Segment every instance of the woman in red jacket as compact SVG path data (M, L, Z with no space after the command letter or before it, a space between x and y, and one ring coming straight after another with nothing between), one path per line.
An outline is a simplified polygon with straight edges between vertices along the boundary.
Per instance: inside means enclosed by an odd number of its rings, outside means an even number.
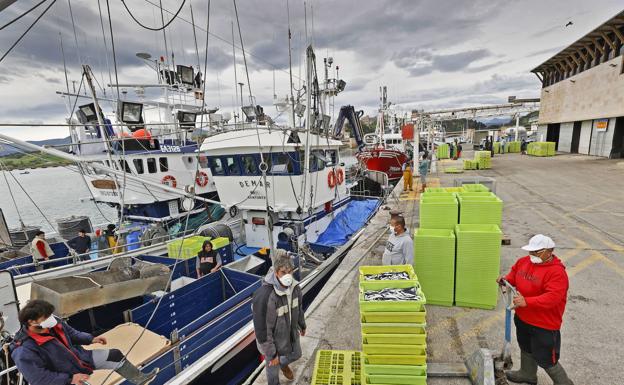
M529 244L523 247L529 254L516 262L507 275L496 280L501 283L504 278L512 285L516 287L518 294L513 300L515 307L515 315L514 319L518 344L521 350L521 370L506 372L507 377L510 381L518 383L537 384L537 373L538 365L544 369L553 381L554 385L574 385L559 362L561 340L560 329L567 299L568 284L568 277L563 264L553 253L555 242L550 238L539 233L530 239Z

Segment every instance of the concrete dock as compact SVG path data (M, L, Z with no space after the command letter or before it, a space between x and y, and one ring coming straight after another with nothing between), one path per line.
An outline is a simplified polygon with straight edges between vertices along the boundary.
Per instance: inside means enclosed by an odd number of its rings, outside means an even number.
M520 249L534 233L543 233L551 236L557 244L555 252L565 263L570 280L570 288L562 332L561 361L576 384L608 385L621 384L624 380L624 369L620 362L624 356L624 338L619 327L624 317L624 253L624 206L620 203L624 198L624 164L615 160L575 155L559 155L553 158L539 158L513 154L504 154L493 157L491 170L467 171L462 174L443 174L444 167L458 167L460 162L438 161L438 171L429 177L429 186L452 186L455 178L480 175L496 178L496 194L504 201L503 232L511 241L511 246L502 246L501 273L507 272L516 259L526 254ZM302 339L303 357L292 367L296 374L295 384L307 384L311 382L316 349L361 350L359 321L357 272L358 265L379 265L387 236L388 209L403 210L411 232L418 227L418 193L401 194L402 184L398 184L388 202L378 213L313 303L307 312L308 332ZM461 362L472 352L480 347L501 350L505 323L503 305L500 300L496 310L485 310L451 307L427 306L428 362ZM470 384L467 379L429 378L428 384ZM553 383L541 369L538 374L541 385ZM513 361L519 364L519 351L513 335ZM266 378L263 372L254 383L265 384ZM282 385L288 382L282 377Z

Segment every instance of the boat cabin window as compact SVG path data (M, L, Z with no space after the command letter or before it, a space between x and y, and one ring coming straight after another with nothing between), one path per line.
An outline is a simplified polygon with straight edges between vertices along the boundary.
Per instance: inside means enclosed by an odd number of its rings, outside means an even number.
M260 174L256 158L254 155L242 155L240 159L241 159L241 163L243 174L244 175L251 176L258 175Z
M133 162L138 174L143 174L144 172L143 159L134 159Z
M324 169L325 168L325 164L327 160L325 157L324 151L322 150L313 150L315 151L311 151L310 156L310 165L309 163L310 172L320 171Z
M209 167L208 162L208 158L204 155L200 155L198 159L199 159L200 167L204 169Z
M325 155L329 162L334 166L336 166L338 163L338 151L336 150L326 150Z
M157 172L156 163L156 159L154 158L149 158L145 161L147 161L147 165L148 173L152 174Z
M168 172L169 168L168 167L168 158L166 157L161 157L160 159L159 157L160 171L163 172Z
M123 170L128 173L132 173L132 171L127 161L122 159L120 162L121 165Z
M228 157L224 157L225 161L225 167L226 165L228 175L241 175L241 173L239 165L236 158L233 156L226 156Z
M211 169L211 173L214 175L225 175L225 171L223 165L223 163L221 159L217 157L211 157L209 160L209 164Z
M289 153L272 153L270 159L270 164L268 161L268 154L265 154L265 159L268 163L271 174L293 174L294 170L293 162Z

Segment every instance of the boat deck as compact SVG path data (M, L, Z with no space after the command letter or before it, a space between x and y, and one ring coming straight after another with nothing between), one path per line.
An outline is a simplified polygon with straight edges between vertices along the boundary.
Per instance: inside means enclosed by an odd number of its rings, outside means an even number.
M562 346L561 361L575 383L591 383L595 385L609 385L621 382L622 368L612 365L614 357L618 357L623 337L612 333L624 317L624 299L620 294L624 288L624 262L621 255L624 250L624 235L621 224L624 217L624 207L617 205L623 196L624 180L621 176L624 164L614 160L576 155L559 155L553 158L541 158L507 154L494 156L491 170L467 171L460 175L444 174L442 169L447 166L462 168L457 161L438 161L438 172L428 177L429 187L452 186L454 178L479 175L496 178L496 194L504 200L503 231L512 244L501 248L501 270L506 272L522 253L520 249L535 232L551 235L557 244L555 252L565 263L570 280L570 288L562 332ZM308 334L302 338L303 357L292 366L296 376L295 384L311 384L316 349L361 350L361 339L359 322L357 266L362 265L378 265L387 235L388 210L381 209L353 248L307 311ZM504 322L503 304L501 300L494 311L453 307L427 306L427 346L429 363L461 362L476 349L483 347L499 351L503 344ZM418 225L418 193L401 194L402 182L394 190L394 198L389 199L387 207L404 211L411 232ZM427 384L469 385L469 380L458 378L428 378ZM514 363L519 363L519 351L513 335L512 350ZM551 383L545 372L541 369L538 374L540 383ZM261 373L253 384L266 384L265 374ZM464 155L471 158L471 151Z

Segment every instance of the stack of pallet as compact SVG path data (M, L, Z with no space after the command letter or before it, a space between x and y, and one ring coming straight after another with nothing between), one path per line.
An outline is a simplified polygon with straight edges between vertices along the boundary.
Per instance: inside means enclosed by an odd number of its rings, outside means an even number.
M450 157L450 152L449 145L447 144L440 144L439 146L438 144L436 151L436 155L437 159L449 159Z
M477 163L479 169L490 169L491 167L491 152L489 151L477 151L476 150L474 159Z
M529 155L542 157L551 156L555 156L555 148L556 142L533 142L528 144L527 149L528 156Z
M425 299L412 266L408 265L398 265L394 266L360 266L360 311L363 353L362 360L362 384L403 384L426 385L426 323ZM415 288L419 298L408 300L366 300L366 295L386 289L410 289ZM403 273L407 279L378 279L382 273Z

